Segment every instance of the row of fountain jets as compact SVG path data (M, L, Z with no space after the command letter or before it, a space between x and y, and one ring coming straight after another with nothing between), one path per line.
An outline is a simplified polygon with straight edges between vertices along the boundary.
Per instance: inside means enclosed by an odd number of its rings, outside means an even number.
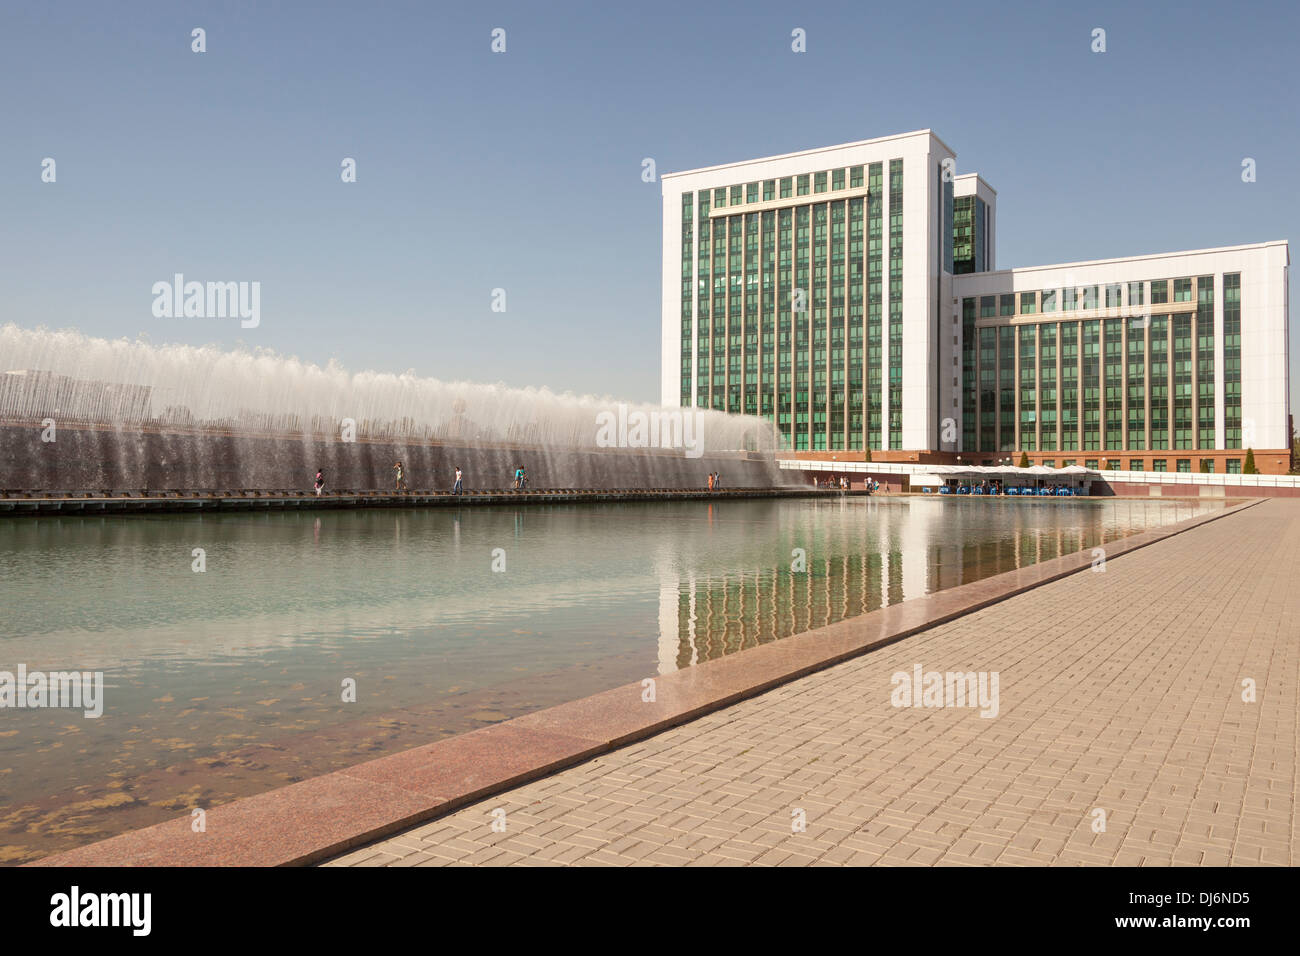
M358 438L526 444L583 448L608 444L610 430L598 427L612 417L691 415L693 432L705 452L772 452L775 445L771 423L758 418L702 409L683 410L500 384L447 382L410 373L350 372L333 360L324 367L267 350L225 349L93 338L71 330L24 329L10 323L0 327L0 421L107 424L122 427L284 434L337 435L351 427Z

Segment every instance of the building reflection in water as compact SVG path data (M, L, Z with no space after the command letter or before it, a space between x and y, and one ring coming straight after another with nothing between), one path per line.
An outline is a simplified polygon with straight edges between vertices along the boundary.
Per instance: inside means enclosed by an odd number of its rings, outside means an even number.
M810 532L811 542L799 544L799 533L787 537L806 552L806 570L792 570L792 562L756 569L696 568L682 572L669 553L659 553L655 563L660 581L658 672L666 673L932 593L1097 546L1144 528L1185 520L1198 510L1192 502L1124 500L1063 506L1059 502L945 501L914 498L907 501L841 499L825 506L845 510L844 523L824 522ZM857 519L865 507L868 517L865 527ZM710 509L709 524L719 520Z

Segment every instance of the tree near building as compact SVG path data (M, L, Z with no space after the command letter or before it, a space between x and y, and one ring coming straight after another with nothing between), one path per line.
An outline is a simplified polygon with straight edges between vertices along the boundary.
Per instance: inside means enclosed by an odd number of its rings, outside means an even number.
M1243 474L1257 474L1259 473L1255 463L1253 448L1248 448L1243 469Z
M1026 451L1025 453L1023 450L1018 464L1018 468L1029 468L1029 462Z

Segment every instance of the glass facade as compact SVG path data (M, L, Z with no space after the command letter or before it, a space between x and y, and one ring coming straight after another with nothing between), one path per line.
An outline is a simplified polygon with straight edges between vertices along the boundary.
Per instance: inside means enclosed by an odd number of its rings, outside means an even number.
M901 160L890 160L889 169L889 399L888 405L889 415L888 447L892 450L902 449L902 336L903 200L903 164Z
M1214 276L1201 276L1196 279L1197 297L1197 309L1195 315L1196 363L1196 447L1202 449L1212 449L1216 447L1215 428L1215 361Z
M961 448L977 452L1132 451L1216 448L1216 279L1213 275L1151 282L1151 299L1170 311L1146 316L1146 282L1115 283L1066 289L963 297L961 301L962 347L961 366ZM1226 273L1221 282L1225 448L1241 448L1240 273ZM1059 307L1079 318L1050 317ZM1108 467L1119 467L1120 456L1108 457Z
M976 196L972 195L953 199L952 235L953 247L952 274L964 274L987 271L987 225L988 217L987 204Z
M682 404L764 417L773 422L783 447L795 451L903 451L904 331L925 318L904 313L904 161L895 159L691 191L680 197L679 366L667 369L667 388ZM957 416L957 449L995 458L1022 451L1103 460L1112 468L1122 459L1150 466L1231 469L1233 459L1203 457L1211 449L1243 449L1240 272L1177 276L1143 281L1113 281L1091 266L1070 281L1031 291L990 288L988 279L967 279L958 288L978 285L992 293L960 296L927 334L940 352L938 381L925 372L939 419ZM941 166L929 167L930 262L957 275L987 272L992 211L976 195L955 198Z
M699 191L682 196L680 405L762 416L774 422L783 447L806 451L902 448L902 353L903 161L878 163Z
M1228 273L1223 276L1223 314L1224 394L1223 398L1225 431L1224 448L1242 449L1241 376L1241 328L1240 273Z

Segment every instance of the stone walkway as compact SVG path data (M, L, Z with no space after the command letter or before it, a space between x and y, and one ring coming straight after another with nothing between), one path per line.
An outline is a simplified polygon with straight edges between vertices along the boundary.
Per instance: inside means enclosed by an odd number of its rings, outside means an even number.
M1294 865L1300 627L1300 502L1274 499L1106 563L1104 572L1082 572L348 854L325 865L673 865L943 864ZM891 676L926 671L986 671L999 675L999 713L987 719L970 707L893 707ZM1255 702L1243 702L1243 680L1255 681Z

